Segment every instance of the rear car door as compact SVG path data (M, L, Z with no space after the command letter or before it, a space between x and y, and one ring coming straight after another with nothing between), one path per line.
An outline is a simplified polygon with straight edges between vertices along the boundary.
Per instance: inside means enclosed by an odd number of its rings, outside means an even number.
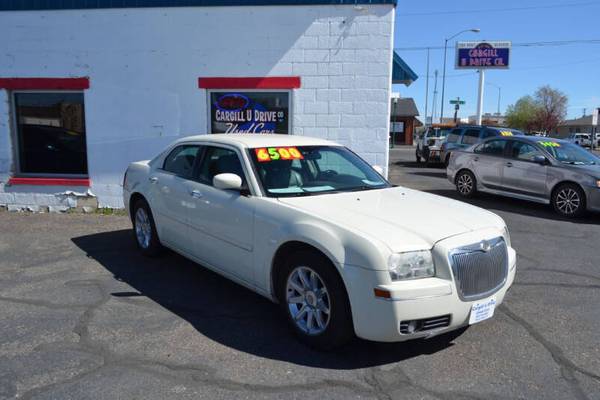
M491 189L501 189L504 167L507 161L506 149L507 147L507 139L497 139L489 140L483 143L476 148L472 157L473 163L473 169L478 180L482 185Z
M503 176L502 185L505 191L542 198L547 197L546 188L546 182L548 170L548 166L539 164L533 161L535 157L544 155L533 143L517 140L511 140L510 147L508 150L510 156L506 161L503 171Z
M163 165L152 173L150 177L150 194L152 212L155 220L160 239L170 245L186 252L190 250L192 245L188 228L189 208L192 204L190 196L190 180L201 147L197 145L189 145L185 144L175 147L166 157Z
M241 155L233 147L216 146L206 146L192 182L193 206L190 210L190 222L193 244L193 255L200 260L214 267L229 273L249 283L254 283L253 262L255 197L239 191L218 189L213 186L213 177L222 173L232 173L242 177L243 185L247 187L247 175L243 165Z

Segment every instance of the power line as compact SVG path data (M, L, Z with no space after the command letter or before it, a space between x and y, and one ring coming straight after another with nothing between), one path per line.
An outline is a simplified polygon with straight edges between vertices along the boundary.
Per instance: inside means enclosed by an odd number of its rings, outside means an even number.
M577 39L573 40L548 41L512 43L512 47L554 47L572 45L600 45L600 39ZM421 51L429 49L432 50L443 50L445 46L416 46L412 47L397 47L393 49L403 51Z
M399 13L398 16L401 17L429 16L440 15L472 14L480 13L503 12L522 11L526 11L544 9L569 8L574 7L582 7L600 5L600 2L596 1L589 1L585 2L580 2L568 3L554 4L539 6L527 6L519 7L499 8L479 9L457 10L434 11L430 12L419 12Z

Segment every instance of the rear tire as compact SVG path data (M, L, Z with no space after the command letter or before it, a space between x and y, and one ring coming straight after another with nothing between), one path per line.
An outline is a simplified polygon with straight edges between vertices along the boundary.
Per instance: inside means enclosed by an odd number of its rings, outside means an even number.
M144 256L151 257L155 257L161 254L164 249L159 240L152 213L148 204L145 200L141 199L134 204L132 217L134 237L138 248Z
M455 182L457 191L461 197L467 198L471 198L475 196L477 189L477 184L475 176L470 171L466 170L462 170L456 175Z
M281 307L293 332L300 341L315 349L328 351L343 346L354 337L354 332L350 306L345 287L335 268L327 258L314 251L302 250L289 255L278 276L277 293Z
M582 216L586 210L586 200L585 193L577 184L565 183L557 187L553 192L551 202L556 212L561 215L570 218L574 218Z

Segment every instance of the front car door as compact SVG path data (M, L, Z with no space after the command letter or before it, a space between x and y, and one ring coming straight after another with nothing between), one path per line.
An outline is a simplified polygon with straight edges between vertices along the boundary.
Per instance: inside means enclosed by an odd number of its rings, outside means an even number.
M508 151L510 156L506 161L503 172L503 176L502 185L505 190L513 193L543 198L547 198L546 187L546 182L548 170L548 166L539 164L534 161L535 156L544 156L541 150L537 148L534 144L518 140L511 140Z
M206 147L194 175L193 190L194 196L193 201L194 205L190 210L190 222L192 239L194 243L193 256L213 267L226 272L248 283L254 283L253 261L255 197L240 191L216 189L213 185L213 177L222 173L231 173L239 175L247 188L247 174L243 166L241 155L236 149L224 146L211 145Z
M150 177L150 204L160 239L167 244L185 252L191 250L191 242L189 238L188 225L189 209L191 205L190 190L190 180L200 149L200 145L188 145L184 144L174 148L165 159L163 165L156 169Z
M473 165L473 169L479 183L488 188L497 190L501 189L504 167L507 160L506 150L507 146L507 139L497 139L489 140L483 143L476 148L472 157Z

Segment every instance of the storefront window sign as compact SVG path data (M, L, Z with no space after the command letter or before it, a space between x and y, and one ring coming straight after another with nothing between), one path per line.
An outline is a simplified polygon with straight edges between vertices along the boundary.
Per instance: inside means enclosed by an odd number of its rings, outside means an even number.
M210 93L210 128L212 133L270 133L289 134L289 123L290 97L289 92L253 92L249 91L237 92L214 91Z

